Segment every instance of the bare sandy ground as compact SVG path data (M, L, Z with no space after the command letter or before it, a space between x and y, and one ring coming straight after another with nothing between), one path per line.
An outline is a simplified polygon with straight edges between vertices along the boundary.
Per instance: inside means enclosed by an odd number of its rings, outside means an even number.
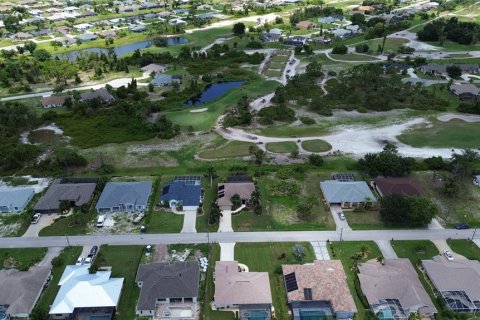
M208 108L201 108L199 109L195 109L189 111L192 113L199 113L204 112L208 110Z
M476 122L480 122L480 115L460 114L445 114L437 117L438 120L443 122L447 122L453 119L457 119L472 123Z

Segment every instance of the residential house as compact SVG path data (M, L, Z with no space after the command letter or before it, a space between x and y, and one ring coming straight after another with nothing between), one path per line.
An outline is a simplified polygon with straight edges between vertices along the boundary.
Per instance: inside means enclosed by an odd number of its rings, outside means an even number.
M156 73L161 73L165 72L168 68L168 66L166 65L162 65L151 63L141 68L141 70L142 72L147 74Z
M164 186L160 198L161 203L165 201L169 203L169 206L172 210L185 211L197 210L201 205L202 196L201 177L199 176L179 176L175 177L174 181Z
M374 12L375 10L376 9L372 6L365 6L361 5L363 6L359 6L357 10L365 14L369 14Z
M157 87L171 86L174 83L182 84L182 76L178 75L158 74L156 74L154 78L150 83Z
M181 19L177 18L173 19L172 19L168 21L169 24L173 26L182 26L187 24L187 22Z
M23 32L18 32L13 35L13 38L17 40L25 40L33 38L33 35L31 33Z
M262 314L261 319L271 319L272 305L272 299L268 272L240 272L239 265L237 261L217 261L215 268L215 289L213 305L216 309L238 311L240 319L249 319L249 314Z
M301 21L296 24L296 27L300 29L310 29L316 26L310 21L306 20L303 21Z
M177 8L172 10L172 13L176 15L186 15L190 12L189 11L188 9L181 8Z
M65 101L68 96L62 95L54 95L47 97L43 97L40 102L41 102L43 108L47 109L52 108L61 107L64 105Z
M58 26L60 27L56 27L56 31L65 35L70 33L72 29L73 28L71 28L67 26Z
M215 8L211 5L207 4L201 4L203 5L199 5L196 9L202 11L212 10Z
M79 32L84 32L94 27L92 26L94 25L87 23L82 23L80 24L74 25L73 28Z
M130 31L136 33L141 33L145 31L146 29L145 25L141 25L139 24L129 28Z
M75 6L70 6L63 8L63 12L70 13L74 13L79 10L79 8Z
M89 271L90 265L67 265L58 284L60 288L52 305L49 312L51 319L55 320L72 319L89 319L94 318L109 319L113 319L120 299L124 278L111 278L112 271L98 271L92 274Z
M300 320L312 315L328 319L334 317L337 319L352 319L357 311L354 301L347 284L346 277L341 261L337 260L316 260L313 264L295 265L282 265L283 277L287 296L287 300L292 312L293 320Z
M227 182L218 184L217 199L217 203L221 210L231 210L233 204L231 199L234 195L238 195L240 197L242 205L247 205L251 203L252 194L256 189L255 185L251 179L252 178L247 177L248 179L243 178L243 176L238 177L230 177Z
M476 64L457 63L453 64L450 65L455 65L459 67L464 73L474 74L478 74L480 71L480 65Z
M33 9L26 12L29 12L27 13L33 16L38 16L44 13L42 12L44 11L37 9Z
M93 41L97 39L98 39L97 35L89 33L84 33L86 34L77 35L76 38L82 42L88 42Z
M31 200L35 194L35 190L32 188L2 188L0 191L0 213L19 213L25 210Z
M314 43L327 45L331 43L332 41L330 37L324 36L319 36L311 38L311 42L312 40Z
M308 38L303 36L291 36L289 37L288 37L283 40L283 44L285 45L298 46L302 46L306 44L308 40Z
M449 89L453 94L457 96L462 100L475 100L480 94L480 89L476 86L474 84L468 83L453 83L449 88Z
M49 278L51 268L46 266L33 266L27 271L20 271L16 269L4 269L0 270L0 318L5 320L12 319L29 319L29 316L37 302Z
M34 31L30 31L31 34L35 37L47 36L52 34L52 30L50 29L40 29L42 30Z
M195 320L195 315L197 310L196 305L199 292L200 269L197 261L190 261L188 262L179 262L171 264L167 263L152 263L140 265L135 281L140 289L140 294L136 308L136 315L142 317L146 316L151 317L160 317L171 308L175 309L175 304L181 304L182 308L187 309L187 304L191 303L192 312L190 316L182 314L181 319L191 318ZM174 312L170 312L171 316L169 318L177 318L174 314Z
M109 39L114 38L118 35L117 34L115 30L107 30L105 31L99 32L98 34L103 37Z
M152 181L142 181L140 182L108 182L105 187L96 205L96 209L99 214L121 212L125 212L129 213L136 212L143 212L147 209L148 203L152 188Z
M352 31L340 28L339 29L335 29L330 32L334 37L344 38L348 38L352 36Z
M409 259L387 259L382 262L372 260L359 264L358 268L359 270L358 276L362 292L366 298L373 313L381 318L388 319L407 319L411 313L417 314L423 318L432 318L437 311L425 289L420 281L416 272Z
M83 101L88 101L98 99L102 102L105 103L109 103L114 101L116 99L104 88L99 88L101 89L94 90L80 94L80 101L85 102Z
M63 179L56 179L49 188L46 193L42 196L34 207L34 211L37 213L47 214L54 213L60 213L60 203L64 201L68 202L71 207L79 207L90 202L92 199L96 186L97 179L89 178L65 178Z
M332 180L328 180L320 183L320 185L326 204L331 205L339 205L345 209L350 209L358 207L362 207L368 204L372 205L376 205L377 201L371 190L369 188L366 182L362 181L344 182Z
M361 33L362 30L361 29L359 25L348 25L344 27L345 29L349 31L353 34L356 34Z
M92 5L88 4L84 4L80 6L79 7L80 10L89 11L93 11L94 9L94 7Z
M385 63L384 64L383 66L385 69L392 68L396 69L397 72L402 72L407 70L411 67L405 64L394 61L390 61Z
M409 177L391 177L387 178L383 177L378 177L373 181L373 185L377 191L382 197L387 196L394 194L399 194L405 196L411 197L422 196L423 192L422 191L414 179Z
M434 76L438 76L441 75L446 74L446 65L442 64L429 63L421 66L420 69L423 73Z
M443 299L448 308L455 312L472 312L476 313L480 311L480 262L476 260L457 259L453 261L449 261L442 256L437 256L430 260L421 260L426 274L432 283L436 291Z

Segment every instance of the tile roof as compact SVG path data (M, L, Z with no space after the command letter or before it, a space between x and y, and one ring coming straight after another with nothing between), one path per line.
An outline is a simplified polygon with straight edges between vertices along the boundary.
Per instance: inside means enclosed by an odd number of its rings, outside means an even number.
M387 196L393 194L400 194L406 196L421 196L423 193L421 189L418 186L416 182L413 178L406 177L392 178L387 178L379 177L374 180L375 185L380 192L382 196Z
M367 197L372 201L376 201L375 197L369 188L366 182L362 181L356 181L342 182L334 180L327 180L320 183L321 189L325 198L328 203L356 202L364 202Z
M237 193L241 199L251 199L251 195L255 190L255 186L253 182L229 182L225 183L218 183L218 197L217 202L219 206L232 206L231 197Z
M198 262L194 261L182 262L172 264L166 263L152 263L139 266L135 282L143 282L137 307L137 310L154 310L157 299L166 298L178 298L180 297L189 298L198 296L199 282L199 267Z
M346 282L346 275L340 260L316 260L313 264L295 265L282 265L283 275L295 273L298 290L287 292L287 298L289 303L296 301L329 301L334 312L357 312L354 301ZM310 289L311 297L305 297L305 289Z
M41 101L41 102L43 106L56 105L62 105L64 104L67 97L68 96L59 95L61 96L53 95L51 96L42 98Z

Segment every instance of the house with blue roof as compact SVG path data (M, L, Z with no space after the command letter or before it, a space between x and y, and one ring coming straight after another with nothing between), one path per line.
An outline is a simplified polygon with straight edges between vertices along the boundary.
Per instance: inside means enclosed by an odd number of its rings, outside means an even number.
M33 197L35 193L33 188L8 188L0 190L0 213L19 213L26 209L26 208Z
M154 78L150 83L156 87L160 87L169 86L173 84L175 82L181 84L182 82L182 76L180 75L160 74L156 74Z
M170 208L174 211L185 211L196 210L201 204L202 197L201 178L198 176L191 176L189 177L181 176L179 177L175 177L174 181L164 186L160 198L161 203L168 202Z
M152 181L142 181L140 182L108 182L105 187L96 205L96 209L99 214L122 212L130 213L139 212L145 212L148 206L148 202L152 188Z
M350 181L346 182L335 180L328 180L320 183L320 185L325 201L329 206L334 205L339 205L345 209L352 209L358 207L362 207L368 204L372 205L376 205L377 201L376 198L365 181Z

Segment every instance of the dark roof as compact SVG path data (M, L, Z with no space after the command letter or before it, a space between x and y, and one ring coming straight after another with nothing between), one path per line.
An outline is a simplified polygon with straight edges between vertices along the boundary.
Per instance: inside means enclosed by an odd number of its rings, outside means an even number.
M152 263L139 266L136 278L136 282L143 282L137 306L137 310L155 310L156 299L165 298L182 298L180 297L190 298L198 296L199 282L199 264L194 261L171 264L165 263Z
M76 206L80 206L83 204L88 203L91 199L94 191L96 187L96 183L63 183L60 179L56 179L45 194L40 198L35 207L35 211L39 212L51 210L58 211L59 207L60 201L70 201L74 202Z
M226 182L253 182L253 180L250 176L242 175L239 175L235 176L231 176L227 177Z
M160 196L160 201L167 201L174 200L181 201L184 206L198 206L200 202L201 194L201 186L198 184L193 184L188 181L175 181L171 183L164 186L161 197Z
M98 98L105 102L109 102L115 99L114 98L105 88L101 88L94 91L91 91L83 93L80 96L81 101L85 101L92 100Z
M406 196L421 196L423 193L413 178L406 177L394 178L385 178L379 177L374 180L374 184L375 183L382 196L387 196L393 194L400 194Z
M342 182L348 182L355 181L355 177L354 174L350 173L336 173L332 175L333 180L336 180Z
M67 97L62 95L58 96L53 95L51 96L42 98L41 101L41 102L43 106L56 105L62 105L64 104Z

